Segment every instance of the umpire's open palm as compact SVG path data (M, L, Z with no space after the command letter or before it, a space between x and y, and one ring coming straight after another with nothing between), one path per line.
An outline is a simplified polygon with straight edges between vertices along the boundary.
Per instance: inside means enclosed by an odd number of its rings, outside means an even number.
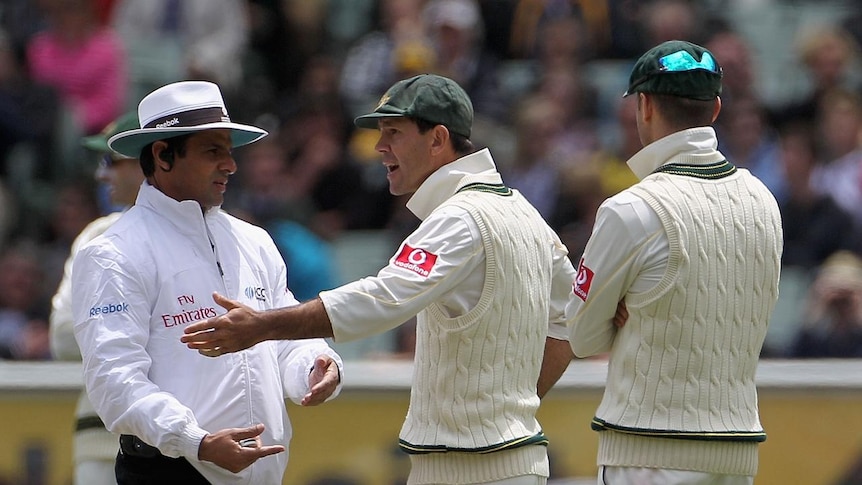
M337 363L328 355L322 354L315 359L314 367L309 375L309 393L304 396L301 402L302 406L314 406L325 402L335 391L340 381L340 374Z

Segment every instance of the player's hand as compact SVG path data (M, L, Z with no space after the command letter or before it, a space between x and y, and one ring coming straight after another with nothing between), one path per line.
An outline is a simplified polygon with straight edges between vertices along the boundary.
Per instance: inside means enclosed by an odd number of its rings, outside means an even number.
M618 304L615 314L613 318L613 323L616 328L622 328L625 324L629 315L623 299Z
M213 301L229 311L227 313L202 321L194 323L185 328L181 341L187 344L188 348L197 350L203 355L210 357L216 357L223 354L235 352L249 348L262 341L260 329L258 327L258 312L236 301L227 298L217 293L213 293Z
M246 468L261 458L286 451L283 445L262 446L260 435L265 429L263 424L258 424L247 428L230 428L206 435L199 446L198 453L198 459L211 462L236 474Z
M335 391L340 381L340 374L337 363L329 356L324 354L317 357L315 361L314 367L309 375L309 384L310 392L303 397L300 405L307 406L314 406L325 402Z

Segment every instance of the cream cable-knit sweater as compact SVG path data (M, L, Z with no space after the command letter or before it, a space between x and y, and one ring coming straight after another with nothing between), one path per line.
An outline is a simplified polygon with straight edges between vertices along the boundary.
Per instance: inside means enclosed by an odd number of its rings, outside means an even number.
M629 317L613 348L606 389L592 427L609 432L600 433L599 462L607 465L676 468L718 473L755 475L757 467L757 442L766 440L758 415L755 372L768 321L778 295L782 233L777 206L766 188L743 169L713 180L687 175L652 174L630 190L645 200L659 215L669 239L670 253L666 276L652 291L626 299Z
M542 219L519 193L491 196L484 191L481 186L458 193L442 205L455 204L467 210L478 223L486 251L486 282L477 307L459 318L448 318L442 308L433 305L418 315L416 362L414 366L414 388L424 391L412 393L408 413L400 435L402 448L414 455L414 474L419 481L433 483L454 472L463 480L487 481L528 474L548 475L544 447L523 445L547 443L535 415L539 405L536 388L548 326L549 300L552 272L552 247L541 237L548 233ZM500 451L500 459L483 454ZM440 451L468 452L472 455L444 453ZM476 459L485 466L475 466Z

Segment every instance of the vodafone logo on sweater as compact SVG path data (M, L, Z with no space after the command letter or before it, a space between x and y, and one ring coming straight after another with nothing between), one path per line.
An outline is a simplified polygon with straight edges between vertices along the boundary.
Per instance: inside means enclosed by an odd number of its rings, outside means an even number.
M594 274L592 270L585 266L583 258L580 259L576 279L573 285L573 291L578 297L584 301L586 301Z
M419 248L413 248L405 243L393 264L396 266L401 267L412 271L422 276L428 277L438 257L434 254Z

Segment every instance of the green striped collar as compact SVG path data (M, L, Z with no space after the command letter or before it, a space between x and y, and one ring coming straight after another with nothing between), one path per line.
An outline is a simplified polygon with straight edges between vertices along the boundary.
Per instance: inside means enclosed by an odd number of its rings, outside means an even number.
M662 166L653 171L653 173L665 173L688 176L704 179L720 179L734 174L737 170L735 166L726 160L704 165L698 165L678 163L670 163Z
M471 190L492 193L503 196L511 196L513 193L511 189L503 184L493 184L477 182L478 183L471 183L464 186L457 190L456 193Z

